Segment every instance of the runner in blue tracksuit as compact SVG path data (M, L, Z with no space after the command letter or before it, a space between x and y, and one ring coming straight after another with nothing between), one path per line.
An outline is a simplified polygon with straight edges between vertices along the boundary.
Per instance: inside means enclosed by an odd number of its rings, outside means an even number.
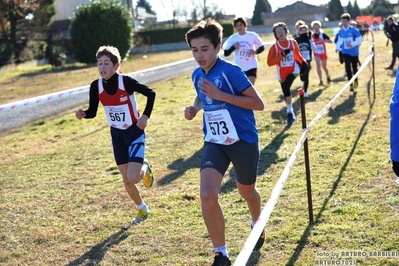
M393 94L390 104L390 146L391 150L390 155L392 162L393 170L397 177L396 181L399 185L399 71L397 71L395 85L394 83Z
M353 27L349 24L351 17L348 13L341 14L341 26L342 26L337 35L338 36L338 40L336 44L336 52L341 51L345 63L345 67L346 73L348 80L352 79L353 75L356 74L359 60L359 47L363 39L361 34L358 29ZM358 79L356 78L350 86L350 90L353 91L358 87Z

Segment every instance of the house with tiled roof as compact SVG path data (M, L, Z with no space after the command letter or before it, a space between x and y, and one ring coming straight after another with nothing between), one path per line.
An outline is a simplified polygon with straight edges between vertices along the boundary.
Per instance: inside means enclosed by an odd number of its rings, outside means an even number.
M325 21L327 10L326 6L316 6L300 1L294 3L278 9L274 12L266 12L262 14L263 24L266 27L272 27L273 24L277 22L285 22L288 26L291 32L294 28L296 21L301 20L305 21L309 26L312 21L316 20Z
M89 4L91 0L55 0L54 6L56 10L56 14L50 26L50 34L56 35L62 39L69 38L69 28L71 20L73 13L77 6L84 4ZM131 0L118 0L128 8L132 15L134 17L142 23L140 24L147 23L153 24L156 20L156 16L146 13L144 8L140 8L134 9Z

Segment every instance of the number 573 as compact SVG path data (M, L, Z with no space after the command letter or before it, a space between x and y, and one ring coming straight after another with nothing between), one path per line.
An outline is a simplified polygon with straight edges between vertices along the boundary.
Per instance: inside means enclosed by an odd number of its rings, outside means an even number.
M219 135L224 134L224 135L229 133L229 131L225 122L226 121L221 121L217 122L210 122L208 123L210 128L213 135Z

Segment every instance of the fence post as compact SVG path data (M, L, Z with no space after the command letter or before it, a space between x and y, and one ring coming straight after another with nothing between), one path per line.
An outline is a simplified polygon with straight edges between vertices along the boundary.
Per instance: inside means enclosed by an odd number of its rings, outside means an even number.
M375 92L375 56L374 43L371 47L372 55L373 53L372 62L372 72L373 84L374 96L376 95Z
M303 144L304 150L305 165L306 171L306 178L307 190L308 204L309 220L309 224L313 224L314 220L313 219L312 195L311 185L310 170L309 161L308 140L307 136ZM301 109L302 126L303 130L307 130L306 117L304 99L304 90L301 88L298 89L298 94L300 95Z

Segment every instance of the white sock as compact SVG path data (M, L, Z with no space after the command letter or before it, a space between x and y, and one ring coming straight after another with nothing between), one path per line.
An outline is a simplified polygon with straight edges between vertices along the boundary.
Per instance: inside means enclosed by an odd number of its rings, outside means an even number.
M255 226L256 222L256 221L251 220L251 228L253 228Z
M225 246L220 246L222 247L218 247L214 248L214 252L218 252L223 254L224 256L229 257L228 254L227 247Z
M287 109L287 113L292 113L293 112L292 109L292 104L288 104L286 105Z
M139 205L137 205L138 210L139 209L145 210L147 212L148 211L148 207L144 202L143 200L142 203Z
M143 163L142 168L141 168L144 174L147 174L148 170L148 165L145 163Z

